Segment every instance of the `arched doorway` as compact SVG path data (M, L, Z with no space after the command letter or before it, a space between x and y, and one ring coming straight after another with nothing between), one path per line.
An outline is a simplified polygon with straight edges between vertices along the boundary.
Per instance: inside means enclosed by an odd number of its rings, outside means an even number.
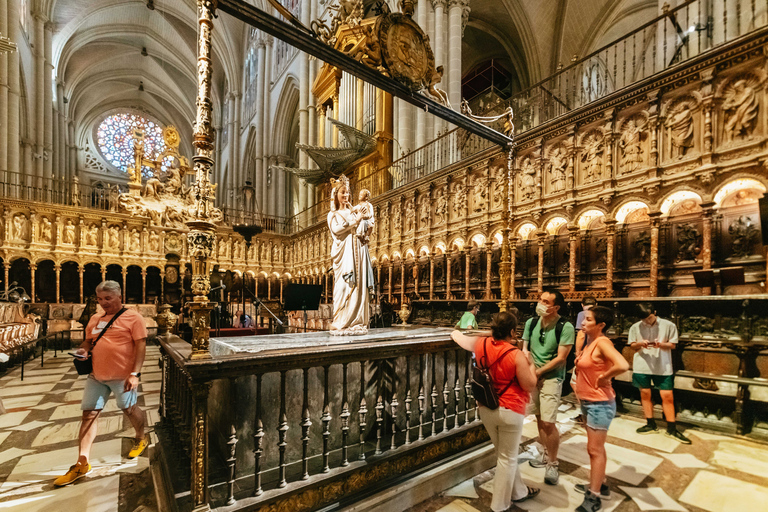
M101 266L97 263L89 263L85 265L83 281L83 288L84 300L90 296L94 296L96 287L102 280L101 273Z
M56 290L56 277L54 269L54 263L51 259L38 262L35 277L35 302L53 303L57 303Z
M144 302L141 272L141 268L136 265L128 265L127 270L125 288L126 303L136 304Z
M80 266L75 262L69 261L63 263L61 266L60 279L60 289L61 301L65 303L81 303L80 297L79 274L78 270Z

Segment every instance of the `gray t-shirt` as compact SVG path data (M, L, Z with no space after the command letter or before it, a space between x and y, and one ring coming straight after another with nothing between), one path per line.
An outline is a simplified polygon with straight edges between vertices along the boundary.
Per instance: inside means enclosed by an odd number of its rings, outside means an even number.
M673 375L673 370L671 350L654 347L640 349L635 353L633 361L633 372L639 374L662 375ZM645 322L640 321L632 325L629 332L628 339L629 343L642 342L643 340L665 342L678 344L678 332L674 322L657 317L656 322L649 327Z

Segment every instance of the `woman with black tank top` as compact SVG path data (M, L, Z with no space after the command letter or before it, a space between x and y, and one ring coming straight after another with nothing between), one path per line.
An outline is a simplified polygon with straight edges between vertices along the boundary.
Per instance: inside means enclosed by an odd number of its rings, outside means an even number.
M529 352L519 350L516 345L517 318L510 313L502 312L495 315L491 325L492 337L468 336L457 330L452 332L451 338L464 349L474 353L477 361L487 358L490 374L496 391L499 395L499 409L493 410L479 405L480 417L496 449L497 461L491 508L494 512L504 512L513 507L513 502L520 502L536 496L540 490L528 487L523 483L517 463L518 450L522 434L526 405L537 382L533 360Z

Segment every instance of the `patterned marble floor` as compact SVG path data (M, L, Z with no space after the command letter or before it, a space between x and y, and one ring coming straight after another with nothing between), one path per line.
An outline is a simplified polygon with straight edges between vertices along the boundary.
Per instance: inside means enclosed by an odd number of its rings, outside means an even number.
M693 441L692 445L683 445L661 434L639 435L634 430L643 424L636 418L618 416L609 428L607 475L613 498L603 501L603 510L608 512L665 511L712 512L768 511L768 445L735 437L731 437L690 429L685 432ZM557 486L543 484L544 469L534 469L526 462L542 448L536 441L536 429L534 416L527 417L519 461L524 481L529 485L541 488L541 493L537 497L512 509L534 512L572 511L582 503L583 496L574 490L575 484L587 482L589 477L589 461L586 449L586 432L572 419L578 412L568 404L562 404L558 419L561 436L560 461L561 477ZM493 474L492 469L412 508L408 512L489 512Z
M24 381L20 380L20 367L0 377L0 392L7 414L0 416L0 510L27 512L69 510L88 512L149 512L157 509L149 464L148 450L134 461L126 458L134 432L127 418L115 407L114 396L110 398L99 420L98 434L91 453L92 473L70 486L56 489L51 485L54 479L65 472L77 459L77 439L81 415L80 406L85 378L77 375L70 356L63 355L53 358L53 351L47 353L42 368L39 359L26 363ZM158 367L159 347L148 345L138 402L146 412L149 429L158 419L160 371ZM153 443L155 434L150 434Z

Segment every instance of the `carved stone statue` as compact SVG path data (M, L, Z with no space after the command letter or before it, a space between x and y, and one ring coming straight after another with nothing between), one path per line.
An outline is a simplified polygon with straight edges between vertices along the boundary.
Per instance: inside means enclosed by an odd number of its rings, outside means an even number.
M72 185L70 194L71 196L71 202L73 206L81 206L80 196L79 183L79 179L77 176L73 176L72 181Z
M551 190L553 193L562 192L565 188L566 171L568 163L566 149L562 146L556 146L550 154L549 164L550 162L550 178Z
M457 218L461 216L462 212L466 205L467 201L467 190L461 183L457 183L454 189L453 207L454 217Z
M112 250L116 251L119 250L120 243L119 236L119 228L113 225L109 227L107 234L107 247Z
M665 125L668 130L671 146L671 156L674 158L683 158L687 152L693 145L693 99L679 101L673 105L667 115Z
M86 239L85 243L87 246L96 247L98 244L98 233L99 227L95 224L90 224L86 232Z
M526 157L522 164L522 172L520 180L521 199L524 201L532 199L535 195L536 175L536 167L531 157Z
M21 213L17 213L13 218L13 239L16 241L29 241L29 221L27 217Z
M447 220L447 198L445 192L440 192L437 198L435 211L436 219L436 224L444 224Z
M405 232L412 232L415 228L415 209L414 205L413 200L409 200L406 202L405 213Z
M51 220L47 217L42 217L40 224L40 240L44 243L50 243L52 240L52 225Z
M584 182L589 183L598 180L602 178L603 162L603 154L604 150L603 137L599 133L593 132L585 137L584 142L584 150L580 159L584 164Z
M419 210L419 216L420 228L425 229L429 226L430 214L431 216L430 200L428 196L421 197L421 200Z
M63 244L70 245L74 245L75 241L75 226L72 220L68 219L63 231Z
M140 232L135 228L131 231L130 238L130 251L134 253L141 253L141 245Z
M756 120L759 106L755 89L750 84L746 79L740 79L725 88L724 95L724 100L722 106L723 110L726 114L726 120L724 126L724 133L726 142L731 142L739 138L748 138L752 133Z
M402 227L401 208L400 204L393 207L392 224L393 232L400 234Z
M153 231L151 231L149 235L149 250L152 252L159 252L159 242L160 238L157 232Z
M480 177L476 180L474 184L473 191L473 210L475 213L483 211L486 207L486 202L488 191L488 179Z
M640 115L636 115L627 120L624 125L619 144L622 152L621 154L620 169L621 174L631 173L636 170L642 165L643 159L642 137L646 123L644 118Z

